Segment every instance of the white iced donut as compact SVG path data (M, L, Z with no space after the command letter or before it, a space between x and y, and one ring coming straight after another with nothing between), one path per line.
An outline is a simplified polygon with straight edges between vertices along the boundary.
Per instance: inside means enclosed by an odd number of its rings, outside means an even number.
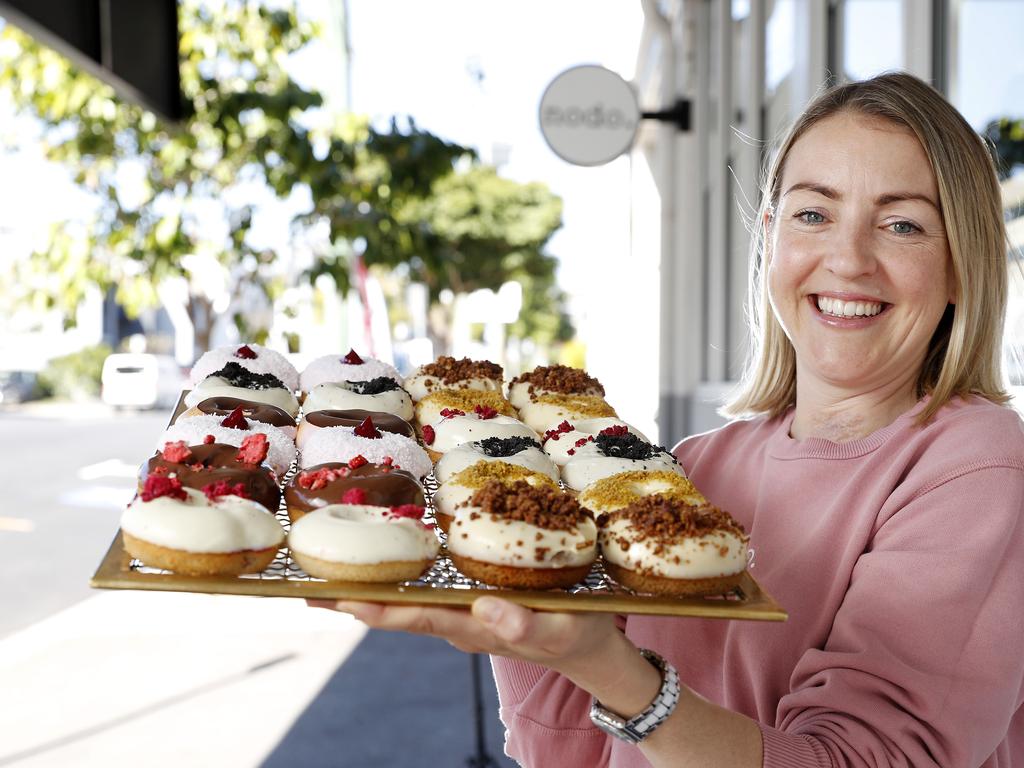
M664 470L672 471L685 476L684 472L670 452L663 448L652 445L630 433L623 436L600 436L594 441L581 446L561 469L561 478L567 488L579 491L599 480L622 472Z
M432 450L438 453L445 453L462 444L490 438L501 438L520 437L536 440L536 433L520 421L508 416L495 415L484 418L478 413L472 413L447 417L433 424L432 439L427 445Z
M559 478L559 471L551 460L541 449L535 439L519 437L511 438L490 438L480 441L463 444L445 453L436 464L434 471L437 482L443 483L459 472L481 461L513 464L544 475L557 482Z
M564 421L572 423L578 420L617 417L615 410L602 398L586 395L557 395L542 395L528 402L520 411L520 418L540 435Z
M319 578L371 582L389 582L415 579L431 566L439 550L439 542L432 529L422 523L423 508L410 506L390 508L364 505L334 504L309 512L292 525L287 539L291 554L306 572Z
M616 418L598 418L561 422L545 432L542 445L544 450L558 466L564 466L580 447L588 442L592 442L601 432L623 430L633 433L642 440L649 441L644 435L634 427Z
M453 390L469 389L483 391L502 392L503 371L501 366L487 361L475 361L465 358L457 360L448 356L441 356L434 362L422 366L411 374L406 380L405 385L414 402L418 402L433 392L446 389Z
M432 426L451 415L474 414L486 417L492 415L517 416L516 412L500 392L471 389L462 390L438 390L426 396L415 404L415 417L418 424Z
M661 496L677 500L692 506L699 506L707 504L706 498L697 490L689 479L672 470L657 470L655 471L630 471L609 476L590 484L579 493L578 500L580 505L589 510L596 516L618 510L642 498L649 496Z
M562 365L538 367L511 380L509 384L509 399L515 408L521 409L531 401L543 395L562 394L587 395L602 398L606 395L604 388L597 379L590 376L583 370Z
M309 413L321 410L361 410L391 413L407 421L413 418L413 403L408 393L392 377L379 377L368 381L345 381L319 384L308 393L303 403L303 413Z

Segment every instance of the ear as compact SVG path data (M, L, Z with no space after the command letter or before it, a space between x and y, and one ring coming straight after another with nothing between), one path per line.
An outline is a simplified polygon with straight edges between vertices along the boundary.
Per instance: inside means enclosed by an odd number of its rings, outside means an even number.
M774 219L774 214L773 210L770 206L764 212L761 223L762 231L763 263L767 263L771 261L772 238L772 227Z

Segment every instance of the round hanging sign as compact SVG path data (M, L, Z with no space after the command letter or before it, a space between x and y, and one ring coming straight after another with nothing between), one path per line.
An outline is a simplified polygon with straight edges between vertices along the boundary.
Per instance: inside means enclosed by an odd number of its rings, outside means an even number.
M539 114L541 131L550 148L560 157L568 162L583 166L594 166L607 163L628 150L633 144L641 115L636 97L630 84L617 74L599 65L582 65L573 67L559 74L547 87L541 99Z

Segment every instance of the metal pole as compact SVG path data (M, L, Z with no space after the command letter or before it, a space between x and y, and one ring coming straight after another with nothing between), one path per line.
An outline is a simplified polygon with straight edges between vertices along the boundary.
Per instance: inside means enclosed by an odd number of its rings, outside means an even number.
M470 654L471 676L471 681L473 696L473 715L475 730L475 754L467 759L466 764L469 768L499 768L497 763L486 750L485 735L484 711L480 665L480 654Z

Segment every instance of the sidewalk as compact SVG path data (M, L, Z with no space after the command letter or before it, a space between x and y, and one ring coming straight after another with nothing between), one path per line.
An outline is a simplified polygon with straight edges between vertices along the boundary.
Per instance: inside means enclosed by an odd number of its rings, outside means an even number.
M301 600L145 592L104 592L0 641L0 767L57 768L145 764L148 768L282 766L463 766L474 749L468 658L439 640L371 631L346 615L308 608ZM502 767L514 765L501 755L501 730L487 660L483 664L488 749Z

